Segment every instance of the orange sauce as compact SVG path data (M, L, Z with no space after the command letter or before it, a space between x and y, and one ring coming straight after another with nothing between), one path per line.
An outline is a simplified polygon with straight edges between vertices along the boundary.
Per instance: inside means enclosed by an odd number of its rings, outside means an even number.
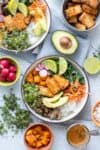
M67 133L67 139L70 144L77 147L83 145L83 144L87 144L89 139L89 134L87 128L85 126L78 124L76 125L71 127Z

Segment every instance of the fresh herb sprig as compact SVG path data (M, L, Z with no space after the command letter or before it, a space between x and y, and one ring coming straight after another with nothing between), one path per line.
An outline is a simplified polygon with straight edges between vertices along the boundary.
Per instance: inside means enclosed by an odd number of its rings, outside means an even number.
M74 68L72 64L69 63L68 65L68 69L67 70L64 74L65 79L66 78L71 82L75 82L76 80L80 82L82 84L86 83L85 82L84 78L79 71Z
M11 93L7 95L4 95L3 97L4 103L3 107L0 107L1 113L2 118L3 122L0 122L0 135L2 135L9 129L10 129L15 132L17 131L17 132L27 127L32 121L32 119L31 119L29 111L25 110L21 108L18 102L19 99L15 94Z

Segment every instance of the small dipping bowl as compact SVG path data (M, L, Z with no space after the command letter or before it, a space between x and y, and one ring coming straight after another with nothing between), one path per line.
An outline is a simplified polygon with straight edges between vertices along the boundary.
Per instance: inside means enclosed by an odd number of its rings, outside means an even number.
M25 130L24 137L24 142L27 148L27 150L50 150L52 146L53 142L53 134L51 130L46 124L40 123L38 124L32 124ZM29 145L28 141L26 141L26 136L29 136L27 135L28 131L30 131L32 129L36 129L34 128L39 127L44 128L44 132L48 131L50 134L50 140L46 146L43 146L39 148L35 148L35 145L34 147ZM32 135L31 132L30 134ZM36 135L35 136L36 138ZM39 141L39 140L38 139L38 141Z
M96 102L96 103L93 107L91 113L91 117L94 124L98 127L100 127L100 121L99 121L95 118L94 113L97 107L99 106L100 108L100 101Z
M81 148L84 148L82 149L86 148L86 147L90 140L90 135L89 130L85 125L78 123L80 124L73 124L70 126L69 127L67 130L67 134L66 135L67 141L70 146L76 150L77 148L77 150Z

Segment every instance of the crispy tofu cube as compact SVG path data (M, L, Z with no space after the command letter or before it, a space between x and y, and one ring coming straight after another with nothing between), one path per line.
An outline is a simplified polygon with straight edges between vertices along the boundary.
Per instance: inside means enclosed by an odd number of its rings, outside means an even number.
M96 9L97 8L99 4L99 0L89 0L89 4L91 7Z
M72 2L77 3L81 3L81 0L72 0Z
M73 16L80 15L78 14L82 13L82 10L81 5L76 5L74 6L73 6L65 10L66 16L69 18Z
M76 23L75 26L76 28L82 31L86 30L86 26L80 23Z
M89 6L85 4L83 4L82 7L83 11L90 14L95 15L97 15L97 11L98 13L97 9L94 9Z
M79 21L83 24L88 28L90 28L95 25L95 22L91 16L91 15L88 14L84 12L85 13L81 13L83 14L79 17Z
M77 23L77 16L72 16L74 17L69 18L68 22L73 24L76 23Z
M81 0L81 3L84 3L90 6L95 9L97 8L100 2L98 1L100 0Z

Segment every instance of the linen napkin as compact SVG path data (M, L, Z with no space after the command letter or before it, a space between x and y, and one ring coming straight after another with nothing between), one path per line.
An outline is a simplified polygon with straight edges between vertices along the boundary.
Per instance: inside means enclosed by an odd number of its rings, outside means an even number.
M66 27L64 23L61 19L61 18L57 16L57 13L55 16L55 10L52 10L52 20L51 29L46 39L45 40L43 45L37 57L37 59L45 56L53 55L58 54L56 55L61 55L60 53L56 51L51 42L51 40L52 32L56 30L64 30L70 32L72 32L67 28ZM84 38L77 36L78 42L79 40L79 45L78 49L74 55L70 56L69 57L73 60L77 62L81 67L83 63L85 58L87 57L85 56L87 56L90 44L90 41L86 38ZM83 110L76 118L76 121L78 118L78 120L82 119L80 120L90 120L90 100L88 100L87 104Z

